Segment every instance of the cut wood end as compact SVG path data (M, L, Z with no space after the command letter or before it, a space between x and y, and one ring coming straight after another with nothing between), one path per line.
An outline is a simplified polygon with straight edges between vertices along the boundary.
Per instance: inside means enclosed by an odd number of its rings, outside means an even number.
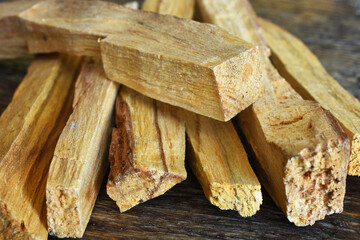
M214 205L218 207L223 210L229 210L229 209L238 211L242 217L248 217L253 215L259 210L262 203L262 199L261 188L260 184L255 186L247 185L242 185L236 184L236 185L220 183L214 183L210 185L210 190L209 201Z
M124 212L137 205L141 203L156 197L163 194L168 190L178 183L182 182L186 179L182 175L176 176L172 174L165 173L154 170L155 171L150 171L139 168L130 169L118 180L109 179L107 186L107 192L110 197L115 200L120 210L120 212Z
M284 181L287 198L287 208L285 212L289 220L298 226L313 225L316 220L324 219L326 215L343 212L343 201L345 193L345 188L347 172L347 160L349 157L348 151L343 151L350 148L348 139L347 139L343 141L333 141L331 140L327 143L321 143L313 151L307 148L302 150L299 155L291 158L287 163L285 167L285 172Z
M0 201L0 230L1 228L0 235L0 239L35 239L40 238L36 235L40 233L31 233L25 224L24 221L20 221L14 218L12 214L8 211L6 203ZM43 226L45 232L46 230L45 225L44 227Z
M61 186L47 186L46 197L47 213L47 222L48 226L49 234L52 235L63 238L64 237L82 237L85 229L81 225L80 200L79 202L80 197L78 194L78 190L73 188L68 188Z
M355 134L353 137L351 144L351 152L349 166L348 170L348 174L352 176L360 176L360 134Z
M220 99L224 114L223 119L219 120L227 121L256 101L264 92L264 85L262 80L261 82L261 74L259 62L260 53L257 46L245 51L234 57L233 57L218 65L213 70L218 86Z

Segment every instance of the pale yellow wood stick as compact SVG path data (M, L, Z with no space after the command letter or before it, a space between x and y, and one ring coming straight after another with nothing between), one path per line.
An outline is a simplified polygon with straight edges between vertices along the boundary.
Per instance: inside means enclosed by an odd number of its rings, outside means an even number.
M72 110L71 105L73 97L73 86L79 70L81 59L77 57L53 55L35 58L29 67L27 75L17 89L11 102L0 117L0 174L0 239L47 239L48 233L46 221L46 208L45 199L46 181L50 164L58 138Z
M29 54L27 42L26 38L26 34L22 30L22 26L19 20L18 15L23 11L29 8L33 5L40 0L21 0L17 1L0 3L0 47L0 59L7 58L13 58Z
M60 237L82 237L88 222L105 173L108 165L107 155L113 120L114 105L119 86L118 84L108 80L104 72L100 61L92 60L88 60L83 67L75 86L76 97L74 103L74 109L63 130L55 149L54 156L51 164L46 188L47 220L50 234Z
M334 79L330 75L321 64L317 57L310 51L308 47L297 38L280 27L264 19L258 18L261 25L264 30L263 35L266 42L272 50L272 54L271 58L274 64L280 73L304 99L309 99L318 101L322 107L328 110L338 119L351 141L351 152L348 173L349 175L360 176L360 102L348 92Z
M311 101L303 100L279 74L269 61L267 48L261 35L261 29L256 20L256 15L248 1L244 0L233 1L229 0L199 0L200 9L205 19L250 42L261 47L262 51L261 65L263 69L263 78L265 85L265 94L254 104L242 113L239 118L240 124L257 157L258 176L264 186L276 203L284 212L290 221L299 226L312 225L317 220L322 219L329 214L342 212L348 163L350 154L349 140L340 125L330 113L322 109L318 103Z
M192 113L186 111L185 116L186 128L191 156L189 160L192 170L201 184L207 199L214 205L224 210L230 209L238 211L241 216L246 217L254 215L259 210L262 199L261 186L248 161L247 155L236 131L231 121L225 123Z
M186 124L186 130L188 137L191 155L189 160L193 171L203 188L204 193L211 203L222 209L232 209L238 211L241 216L250 216L256 213L259 209L262 202L261 186L249 164L246 153L238 136L231 122L224 123L185 111L184 112ZM173 15L184 17L191 19L193 14L193 6L195 1L191 0L187 0L187 6L184 1L166 0L148 0L143 4L148 10L155 11L158 9L166 9Z
M116 110L116 122L117 128L113 129L110 151L110 156L111 168L107 188L108 195L118 203L121 213L135 206L140 203L147 201L164 193L178 183L186 179L185 160L185 127L184 120L177 108L154 100L124 86L121 90L117 99ZM187 16L193 13L194 1L176 1L176 5L180 8L178 13L175 7L170 7L171 3L175 3L175 1L145 1L143 9L150 11L159 11L164 14L168 13Z
M26 32L29 52L34 53L60 52L78 55L97 56L101 54L106 74L111 80L116 81L136 90L149 97L204 115L223 121L227 121L251 104L262 95L264 88L259 71L259 49L252 45L212 25L200 23L186 19L168 15L159 15L155 13L128 9L113 3L102 1L68 0L50 0L39 2L27 10L11 17L21 23L21 33ZM173 11L168 4L160 10ZM178 14L182 14L185 8L181 8ZM5 31L0 31L1 36ZM178 7L182 1L178 1Z

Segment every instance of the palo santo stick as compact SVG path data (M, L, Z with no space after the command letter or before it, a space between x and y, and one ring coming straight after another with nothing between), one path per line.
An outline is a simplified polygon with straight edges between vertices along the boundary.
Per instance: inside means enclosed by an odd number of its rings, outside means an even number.
M277 69L303 98L318 101L322 107L330 111L339 121L351 140L351 152L348 173L350 175L360 176L360 102L343 88L337 81L330 76L321 64L317 57L297 38L278 26L259 17L259 21L264 30L263 36L273 53L272 60Z
M108 165L106 156L110 137L112 123L113 109L118 89L118 84L107 79L100 62L89 60L84 65L76 83L74 109L58 141L50 168L46 189L47 219L50 234L60 237L82 237L88 222L105 173Z
M21 56L29 53L28 50L26 38L26 35L23 30L20 22L18 16L21 12L27 9L40 0L19 0L21 1L16 1L4 3L0 3L0 33L0 58L12 58Z
M265 83L265 94L254 104L240 115L241 126L257 157L258 175L264 186L279 207L280 206L290 221L299 226L311 225L317 220L322 219L328 214L342 212L346 177L349 155L349 140L336 119L328 112L323 110L320 105L312 101L303 100L278 73L271 64L267 56L267 50L261 35L261 30L256 20L256 16L248 1L199 0L201 11L207 20L220 26L227 30L236 34L253 43L262 47L261 67L263 65L263 79Z
M71 105L73 94L73 84L80 66L80 57L72 57L54 55L50 56L37 57L29 67L28 74L15 92L13 99L0 118L0 133L2 137L0 143L0 239L46 239L48 235L46 220L46 212L45 197L46 181L49 167L58 138L72 110Z
M246 217L254 215L260 208L262 201L261 186L248 161L247 155L236 131L231 121L225 123L188 112L185 114L186 130L191 153L190 165L194 173L201 184L207 199L214 205L224 210L230 209L238 211L241 216Z
M258 48L241 40L214 26L172 16L131 10L112 3L100 1L51 0L41 2L18 15L28 32L28 42L30 52L62 52L80 55L97 55L101 54L107 76L111 79L143 93L147 96L204 115L223 121L227 121L258 99L263 92L263 84L260 78L258 59L259 55Z
M117 128L113 129L110 151L110 156L111 168L107 188L108 195L118 203L121 213L135 206L140 203L151 199L164 193L178 183L186 179L187 175L185 168L185 128L184 119L180 117L178 109L169 105L153 100L126 87L122 87L117 100L116 111L116 122ZM189 1L178 1L178 6L184 6L181 9L188 7L194 7L194 2L189 5ZM145 1L144 10L153 10L152 4L158 4L153 1ZM167 8L161 7L165 2L159 2L159 9L166 9L159 13L166 14ZM170 8L172 13L176 13L176 8ZM183 14L180 11L178 15Z
M183 18L192 19L194 12L195 0L184 0L180 1L168 0L146 0L143 5L143 10L166 14Z
M261 186L248 161L247 155L237 134L231 122L224 123L183 110L185 117L187 135L192 155L190 160L190 164L194 173L201 184L205 195L212 204L224 210L230 209L238 211L240 215L245 217L254 215L259 209L262 202ZM166 1L156 0L148 0L143 4L150 10L155 11L155 9L168 9L172 14L176 15L176 9L182 13L176 16L191 18L194 11L189 11L189 7L185 6L184 2L193 7L195 1L181 1L184 6L179 6L180 1L167 0Z
M118 96L116 103L116 126L118 127L113 130L110 151L110 158L111 168L107 185L107 192L110 197L115 200L121 212L125 211L140 203L158 196L186 178L186 171L184 166L185 148L185 128L183 119L181 119L177 109L167 104L161 103L140 94L128 88L124 87Z

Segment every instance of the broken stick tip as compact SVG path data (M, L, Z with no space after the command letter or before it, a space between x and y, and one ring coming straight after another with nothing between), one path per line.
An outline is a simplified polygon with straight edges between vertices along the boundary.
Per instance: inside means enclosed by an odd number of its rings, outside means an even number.
M229 209L238 211L242 217L248 217L252 216L259 210L262 203L262 198L261 189L260 185L250 185L246 184L242 185L238 184L214 183L210 183L210 190L209 201L214 205L218 207L223 210L229 210Z

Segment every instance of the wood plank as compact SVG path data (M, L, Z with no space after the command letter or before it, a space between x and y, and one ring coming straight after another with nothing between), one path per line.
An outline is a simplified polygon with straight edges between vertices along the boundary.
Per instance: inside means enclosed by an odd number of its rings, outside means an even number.
M112 125L113 108L118 91L119 85L107 79L102 67L101 62L96 60L89 60L84 65L76 84L75 92L79 92L74 101L74 109L64 128L57 144L51 164L46 189L47 219L50 234L60 237L82 237L87 225L104 176L108 165L107 155Z
M192 113L186 111L185 116L186 128L191 156L189 160L192 170L201 184L207 199L214 205L223 210L237 210L241 216L246 217L254 215L260 208L262 201L261 186L248 161L247 155L236 131L231 121L225 123L218 121Z
M185 168L185 125L184 120L177 108L157 101L149 98L126 87L122 87L117 99L116 112L116 122L117 128L113 129L110 151L110 156L111 168L107 186L107 191L110 197L116 201L121 213L135 206L140 203L147 201L164 193L178 183L186 179L187 175ZM145 1L143 9L148 10L162 11L158 13L166 14L169 9L176 15L176 8L168 8L168 2L164 2ZM181 10L186 7L194 7L194 2L189 5L189 1L180 1L177 6L184 6L178 10ZM165 3L167 8L161 6ZM177 14L182 14L183 10ZM153 3L157 6L155 9Z
M70 1L51 0L40 2L19 15L24 27L28 32L28 43L29 51L35 53L62 52L80 55L101 55L107 76L111 79L143 93L147 96L204 115L223 121L227 121L258 99L263 92L263 85L260 79L258 59L259 53L258 48L241 40L214 26L172 16L131 10L112 3L100 1Z
M0 133L2 137L0 141L0 220L0 238L5 239L47 239L45 193L47 176L50 164L57 140L72 110L71 105L73 94L73 84L78 72L80 61L78 57L72 57L53 55L49 56L38 57L33 61L26 76L15 92L13 99L0 118Z
M278 26L264 19L258 18L259 21L264 30L263 34L264 38L271 49L273 53L271 57L272 61L280 73L304 99L309 99L318 101L322 107L330 111L339 121L351 140L351 152L348 173L349 175L360 176L360 102L348 92L334 79L327 72L318 59L308 48L308 47L297 38Z
M0 59L20 57L29 53L28 50L26 38L26 35L22 29L22 26L19 20L18 15L23 11L27 9L40 0L21 0L5 3L0 3L0 27L1 31L0 38Z
M329 214L342 212L347 168L349 157L349 140L336 119L328 112L323 110L318 103L302 99L278 73L267 57L267 48L261 35L261 29L256 20L256 15L249 2L244 0L236 1L199 0L201 10L207 21L214 23L254 44L261 46L262 52L261 65L263 69L263 79L265 83L265 92L264 96L244 112L240 114L239 121L242 128L257 157L257 173L264 186L276 203L284 212L289 220L298 226L312 225L317 220L322 219Z

